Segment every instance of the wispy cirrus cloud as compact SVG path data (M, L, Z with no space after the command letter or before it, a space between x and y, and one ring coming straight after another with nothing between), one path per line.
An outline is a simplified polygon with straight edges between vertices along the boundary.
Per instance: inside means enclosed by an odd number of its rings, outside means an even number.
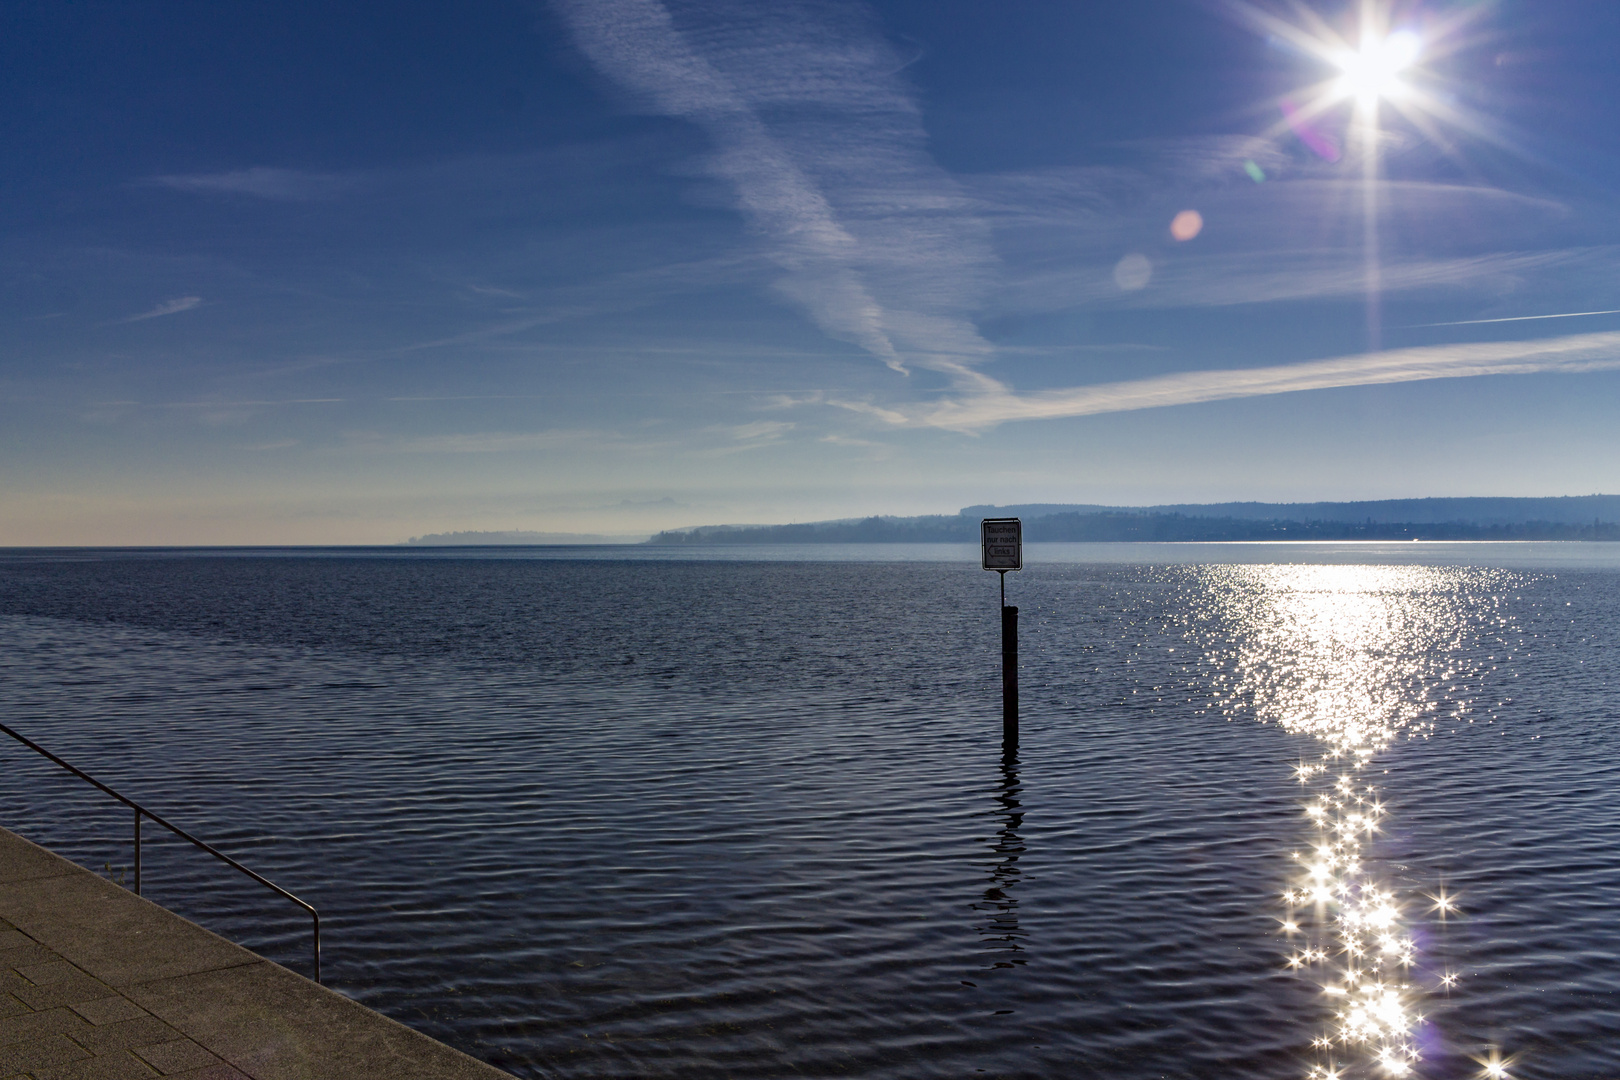
M178 191L209 194L238 195L283 202L305 202L329 199L344 193L355 186L356 178L344 175L259 166L216 173L159 175L148 179L148 183Z
M352 433L348 441L351 449L374 452L446 455L482 454L530 454L560 449L587 448L594 454L668 452L671 444L653 438L639 437L615 430L596 428L555 428L531 431L493 431L461 432L409 437L391 437L368 433Z
M387 444L390 450L414 453L450 454L476 454L529 452L578 445L599 445L611 438L610 433L586 429L554 429L531 432L488 432L456 433L397 440Z
M1186 372L1141 379L1021 394L1007 393L964 396L926 407L892 410L857 402L827 402L906 426L928 426L968 432L981 431L1005 422L1085 416L1323 389L1493 375L1590 372L1620 370L1620 332L1605 332L1537 340L1433 345L1257 368Z
M147 320L175 314L190 310L202 304L203 300L198 296L184 296L161 303L148 311L125 318L119 321L129 323Z
M975 177L966 181L981 216L992 224L1009 269L1002 287L986 306L999 313L1080 308L1195 308L1358 297L1367 289L1359 187L1341 177L1290 173L1249 140L1229 139L1142 148L1146 159L1133 166L1055 168ZM1605 208L1587 208L1490 186L1401 180L1382 184L1380 210L1386 241L1381 264L1381 288L1392 296L1447 292L1493 299L1535 284L1613 281L1620 272L1620 248L1603 243L1620 225ZM1148 287L1124 291L1112 274L1118 259L1130 253L1142 253L1152 270ZM1172 243L1167 225L1177 211L1198 209L1206 230L1192 243ZM1263 159L1278 176L1257 185L1233 162Z
M407 353L485 342L516 335L538 327L629 310L741 277L747 270L759 270L757 258L728 256L699 260L681 260L572 285L554 286L544 290L543 301L509 290L467 285L461 286L477 294L529 301L526 306L503 307L501 319L455 334L398 346L392 352Z
M736 426L728 429L731 436L740 441L767 441L779 439L796 426L790 422L762 420Z
M1126 293L1113 278L1113 263L1072 266L1030 274L1007 291L1006 306L1009 310L1061 310L1074 307L1181 308L1219 307L1307 300L1357 298L1366 295L1366 274L1355 251L1326 249L1183 256L1151 261L1151 287ZM1595 261L1591 252L1576 250L1500 252L1454 257L1394 256L1380 266L1382 291L1389 295L1439 291L1490 296L1508 293L1550 273L1570 271ZM1620 273L1620 252L1612 252L1607 273Z
M831 336L854 343L899 372L918 367L946 373L959 388L992 391L1001 387L972 367L993 353L965 313L976 307L995 263L987 228L974 216L969 199L927 153L920 111L898 71L904 64L884 45L863 8L850 4L817 7L788 3L760 5L644 0L553 0L591 62L653 110L701 126L715 144L706 169L731 187L738 207L760 235L781 274L774 284Z

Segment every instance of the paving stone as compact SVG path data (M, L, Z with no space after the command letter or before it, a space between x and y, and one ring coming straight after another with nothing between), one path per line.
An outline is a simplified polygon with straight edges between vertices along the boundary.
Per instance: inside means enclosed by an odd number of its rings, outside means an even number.
M91 1058L59 1066L33 1070L34 1080L145 1080L159 1075L143 1062L125 1051L109 1056Z
M205 1067L223 1063L212 1053L190 1040L181 1039L175 1041L140 1047L133 1052L164 1075L197 1070Z
M247 1075L224 1063L220 1063L198 1069L172 1074L170 1080L252 1080Z
M0 969L16 970L17 968L63 960L59 955L28 939L28 944L18 947L12 947L0 952Z
M31 1012L0 1020L0 1047L54 1034L71 1034L89 1027L85 1020L71 1010L64 1008Z
M98 1055L170 1041L181 1037L180 1033L154 1016L142 1016L137 1018L81 1030L73 1033L72 1038L87 1049Z
M0 992L0 1019L32 1011L29 1007L8 993Z
M15 968L17 972L36 986L44 986L68 981L78 974L78 969L58 956L47 962L22 966Z
M258 956L86 871L77 874L0 884L0 914L21 927L32 938L113 987L260 961Z
M52 981L32 987L10 989L13 995L34 1009L46 1009L104 998L115 995L115 991L100 981L64 963L65 970L52 970L49 975Z
M139 1004L256 1080L305 1080L310 1077L341 1077L347 1080L498 1080L508 1075L267 961L255 965L211 971L128 988L127 994Z
M0 831L0 884L56 876L67 876L82 871L76 865L12 833ZM5 929L17 928L15 922L0 912L0 918L5 921Z
M0 929L0 950L8 950L36 944L31 938L7 924L7 928Z
M90 1053L74 1043L64 1035L52 1034L0 1047L0 1075L22 1071L37 1073L44 1068L91 1057Z
M93 1025L110 1024L140 1016L147 1015L144 1010L126 998L119 996L76 1004L70 1007Z

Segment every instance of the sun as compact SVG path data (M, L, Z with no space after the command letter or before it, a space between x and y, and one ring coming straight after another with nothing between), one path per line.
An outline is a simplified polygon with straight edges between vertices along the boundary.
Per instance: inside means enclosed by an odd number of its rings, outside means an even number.
M1422 42L1416 31L1399 30L1382 37L1371 34L1365 37L1359 49L1338 51L1331 59L1341 69L1342 75L1333 85L1334 97L1353 99L1361 110L1371 110L1381 100L1398 101L1411 98L1411 86L1402 79L1402 74L1418 60L1422 51Z
M1436 2L1426 7L1387 0L1361 0L1352 6L1346 22L1335 26L1304 3L1293 0L1287 19L1247 0L1225 0L1240 20L1318 66L1322 78L1282 96L1277 106L1282 115L1262 137L1268 140L1292 136L1329 165L1338 165L1344 157L1360 166L1358 190L1363 230L1363 266L1368 350L1381 349L1382 265L1378 219L1388 114L1398 113L1401 120L1448 155L1457 156L1445 128L1488 136L1488 125L1460 110L1431 62L1443 59L1466 43L1465 27L1480 17L1487 5ZM1335 129L1342 123L1347 102L1350 115L1345 133L1350 153L1343 156Z
M1289 119L1266 134L1277 137L1328 115L1349 101L1353 106L1352 139L1374 148L1382 123L1381 106L1387 103L1426 138L1452 151L1443 129L1451 128L1493 142L1502 141L1489 122L1462 109L1444 85L1444 63L1478 36L1471 28L1489 5L1432 3L1427 5L1397 5L1391 0L1361 0L1353 5L1345 23L1335 25L1303 3L1291 4L1286 18L1248 0L1226 0L1236 19L1319 67L1321 80L1301 86L1287 95Z

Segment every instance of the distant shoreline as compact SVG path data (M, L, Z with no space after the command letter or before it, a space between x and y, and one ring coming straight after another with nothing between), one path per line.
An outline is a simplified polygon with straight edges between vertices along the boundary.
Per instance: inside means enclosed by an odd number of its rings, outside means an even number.
M957 514L908 517L883 516L789 525L704 526L660 532L646 542L655 545L715 544L943 542L978 543L980 518L1014 516L1023 519L1025 542L1238 542L1312 540L1329 541L1620 540L1620 496L1596 495L1548 498L1463 498L1291 504L1235 503L1124 507L1053 504L967 506Z
M1073 504L975 505L947 515L894 516L884 515L791 524L702 525L661 531L653 535L550 532L519 530L441 532L414 537L398 546L420 547L706 545L723 544L978 543L981 517L1021 517L1026 542L1097 542L1438 541L1620 541L1620 495L1434 498L1348 502L1171 504L1138 507Z
M1620 541L1620 523L1565 524L1544 522L1497 525L1465 523L1400 523L1378 524L1311 521L1253 521L1187 518L1170 515L1072 515L1070 519L1050 518L1025 521L1024 542L1169 542L1496 541ZM658 534L645 543L655 546L734 544L881 543L978 543L976 519L965 527L954 523L931 526L881 518L845 525L737 527L707 527Z

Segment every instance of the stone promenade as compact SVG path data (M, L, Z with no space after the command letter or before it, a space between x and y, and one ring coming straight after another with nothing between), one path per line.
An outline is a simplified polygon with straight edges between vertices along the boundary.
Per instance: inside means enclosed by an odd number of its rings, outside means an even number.
M0 1080L118 1080L164 1076L212 1080L511 1080L506 1074L349 1000L197 926L10 832L0 828Z

